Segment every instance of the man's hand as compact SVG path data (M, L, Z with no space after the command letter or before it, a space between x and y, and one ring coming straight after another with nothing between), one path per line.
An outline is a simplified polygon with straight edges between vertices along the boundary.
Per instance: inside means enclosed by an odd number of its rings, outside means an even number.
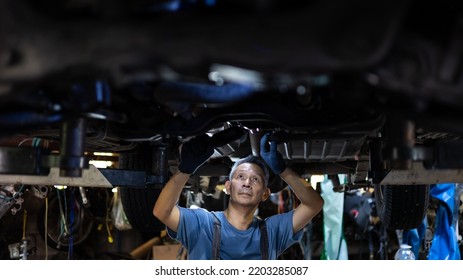
M284 180L294 193L301 203L294 211L293 218L293 233L296 233L309 223L312 218L322 209L324 201L321 197L313 188L309 186L309 183L292 170L290 168L286 168L286 164L281 154L277 149L278 141L271 138L271 133L266 133L261 139L261 143L260 154L274 173L279 175Z
M260 147L260 154L270 168L275 174L280 175L286 168L286 164L281 154L277 149L278 143L274 140L270 140L271 133L267 133L261 138Z
M195 172L198 168L208 160L214 151L213 147L209 146L208 142L210 138L208 135L204 134L193 139L183 144L181 149L180 156L180 163L178 167L179 171L183 173L191 174Z

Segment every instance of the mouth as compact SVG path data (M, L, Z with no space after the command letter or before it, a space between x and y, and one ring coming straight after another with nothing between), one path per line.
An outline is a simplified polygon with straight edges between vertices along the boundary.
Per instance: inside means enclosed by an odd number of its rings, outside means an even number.
M248 192L239 192L238 195L243 196L252 197L252 193Z

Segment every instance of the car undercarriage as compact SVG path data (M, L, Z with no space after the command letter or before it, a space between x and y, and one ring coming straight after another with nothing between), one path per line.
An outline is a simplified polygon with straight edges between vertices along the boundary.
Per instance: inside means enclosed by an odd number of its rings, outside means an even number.
M179 146L193 137L206 133L213 137L214 157L197 173L200 177L217 179L227 175L233 158L258 153L258 140L265 132L273 131L280 142L279 149L290 166L306 177L316 174L346 174L349 180L343 184L342 190L375 187L381 220L393 228L415 228L426 213L429 185L444 182L463 183L463 143L460 138L463 131L463 83L461 67L462 24L462 4L457 1L442 1L437 5L431 1L258 1L116 1L86 0L51 1L39 4L29 0L5 1L0 1L0 132L2 141L0 170L4 193L11 184L104 187L120 186L123 190L123 200L132 223L147 231L159 229L158 222L139 220L138 206L143 203L144 212L151 213L153 201L143 201L148 196L153 198L177 167ZM93 152L110 152L119 154L120 161L117 169L97 169L88 164ZM199 186L205 193L214 193L214 185ZM397 196L406 197L406 202L394 201Z

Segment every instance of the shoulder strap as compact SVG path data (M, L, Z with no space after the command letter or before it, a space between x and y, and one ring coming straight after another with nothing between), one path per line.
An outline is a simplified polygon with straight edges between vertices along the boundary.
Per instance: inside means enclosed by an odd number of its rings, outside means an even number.
M260 244L261 250L261 254L262 260L267 260L269 259L268 250L268 235L265 221L264 220L260 220L259 225L261 236Z
M221 225L220 221L216 215L212 212L211 211L214 220L213 231L212 250L212 260L219 260L220 258L220 252L221 232Z

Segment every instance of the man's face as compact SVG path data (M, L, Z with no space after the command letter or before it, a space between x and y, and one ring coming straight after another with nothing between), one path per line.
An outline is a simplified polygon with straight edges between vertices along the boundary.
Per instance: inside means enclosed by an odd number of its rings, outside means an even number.
M254 206L267 199L269 195L269 191L267 187L264 180L265 176L264 172L258 165L250 163L244 163L238 166L232 178L226 184L227 193L230 195L230 200L237 203L250 206Z

